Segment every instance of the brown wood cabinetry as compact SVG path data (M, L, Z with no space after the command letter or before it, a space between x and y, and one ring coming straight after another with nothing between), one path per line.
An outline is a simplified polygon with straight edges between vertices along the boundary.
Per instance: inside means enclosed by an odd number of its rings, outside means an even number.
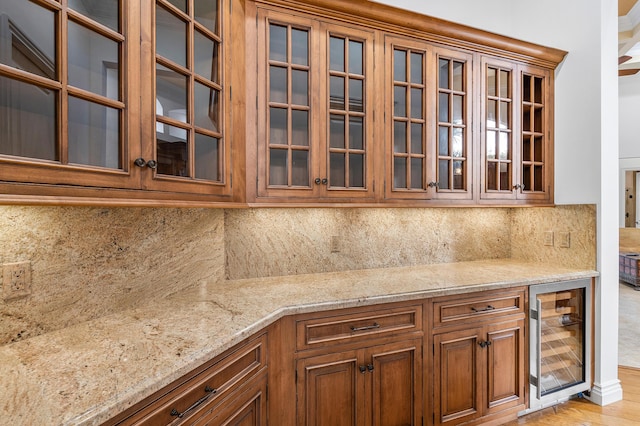
M553 74L546 69L490 58L483 56L482 60L481 145L481 200L526 200L532 202L551 202L553 198L553 117L551 105L553 104Z
M410 205L451 204L553 204L553 70L565 53L517 41L508 47L498 38L462 30L452 39L454 23L420 20L419 15L365 2L330 2L323 0L257 0L247 2L247 20L258 24L247 26L247 45L259 53L247 55L249 67L259 71L253 87L249 83L247 100L257 99L256 111L247 110L247 154L247 201L265 203L377 203Z
M267 334L263 334L235 347L226 353L199 368L105 423L105 425L174 425L186 423L193 424L226 425L266 425L267 345Z
M79 2L17 2L0 6L0 34L9 44L0 48L0 190L3 200L31 200L38 203L109 203L109 199L120 204L160 204L209 203L213 201L239 201L240 193L233 193L231 182L232 159L231 130L242 141L243 126L232 126L231 103L231 67L233 31L230 24L230 3L218 0L175 2L164 0L136 0L123 2L107 2L98 7ZM245 149L236 145L242 155ZM241 65L241 58L233 58Z
M296 356L297 425L351 425L355 426L376 425L420 425L423 417L423 391L422 316L423 306L414 304L380 309L353 309L350 313L338 312L301 316L297 320L297 338L299 351Z
M515 417L517 413L525 408L525 393L528 386L525 377L525 291L521 289L491 293L469 298L450 298L436 299L433 306L434 318L433 350L434 390L434 424L482 424L508 417Z
M0 201L15 202L139 205L212 205L216 203L365 204L410 205L491 203L553 204L553 70L566 53L367 1L294 0L184 0L140 0L106 3L97 10L78 2L29 1L11 2L1 7L0 89ZM28 29L38 27L47 37Z

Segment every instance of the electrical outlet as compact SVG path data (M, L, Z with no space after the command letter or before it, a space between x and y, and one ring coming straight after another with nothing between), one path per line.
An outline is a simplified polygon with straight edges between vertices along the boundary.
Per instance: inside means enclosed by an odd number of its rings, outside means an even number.
M3 264L3 296L4 300L13 300L23 298L29 296L31 293L31 268L30 261L25 262Z
M553 231L546 231L544 234L544 245L547 246L553 246L554 244L554 235Z
M331 236L330 239L330 252L332 253L336 253L340 252L340 238L337 236Z
M559 239L559 246L563 248L569 248L570 246L570 232L560 232L558 233Z

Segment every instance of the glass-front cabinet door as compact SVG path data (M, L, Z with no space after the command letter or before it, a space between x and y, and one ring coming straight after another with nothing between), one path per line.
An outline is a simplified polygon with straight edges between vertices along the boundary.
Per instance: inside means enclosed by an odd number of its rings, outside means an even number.
M386 68L385 79L389 88L386 94L388 99L385 103L387 154L385 197L405 199L430 199L436 191L435 184L429 185L431 167L428 137L432 130L431 119L432 110L428 108L429 93L433 88L430 79L432 74L430 53L426 44L410 40L391 37L387 37L385 45L386 59Z
M481 183L480 200L509 200L524 199L544 202L552 199L552 169L550 164L552 128L548 105L550 101L550 74L544 70L487 57L482 57L481 101Z
M150 92L143 94L145 110L155 111L155 121L143 129L143 140L155 142L146 145L142 156L134 160L135 164L143 170L143 185L149 189L166 190L207 194L226 194L230 189L229 150L229 138L225 130L226 117L225 110L228 95L224 82L226 74L225 70L224 9L222 0L156 0L145 18L150 19L153 37L148 41L154 47L148 79L156 84L147 86Z
M519 69L520 89L521 95L520 102L521 120L520 135L521 139L519 148L520 152L519 176L516 183L519 199L540 200L553 200L552 190L553 186L553 170L551 162L553 157L552 146L552 126L553 115L550 114L552 101L551 88L553 84L552 75L548 70L530 66L520 65Z
M139 99L138 82L132 78L130 57L139 53L137 47L128 41L137 26L138 6L117 0L18 1L2 0L0 4L0 180L12 182L28 182L119 187L137 187L136 170L132 170L127 160L139 150L139 138L132 130L130 118L126 112L130 99Z
M317 201L323 198L364 198L373 196L373 158L371 154L372 124L373 38L371 33L295 15L260 9L258 13L257 61L258 65L258 149L257 166L258 196L308 198Z
M472 55L456 51L438 48L435 52L435 58L437 69L435 77L436 85L436 126L433 146L435 151L433 158L434 166L429 185L437 190L433 198L446 199L471 200L473 195L472 184L473 171L472 132L471 128L472 106Z
M514 199L519 188L516 182L517 176L519 153L514 147L514 140L519 140L514 113L516 90L516 78L515 65L509 62L494 60L483 58L481 62L482 71L481 90L482 95L481 114L481 199Z

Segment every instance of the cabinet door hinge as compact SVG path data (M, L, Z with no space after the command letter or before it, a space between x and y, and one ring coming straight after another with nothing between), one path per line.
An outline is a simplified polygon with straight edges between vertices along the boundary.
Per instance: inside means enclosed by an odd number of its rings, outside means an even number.
M265 398L268 402L269 398L269 386L267 383L266 388L266 393Z
M535 310L531 309L530 312L530 318L536 320L538 319L538 312Z

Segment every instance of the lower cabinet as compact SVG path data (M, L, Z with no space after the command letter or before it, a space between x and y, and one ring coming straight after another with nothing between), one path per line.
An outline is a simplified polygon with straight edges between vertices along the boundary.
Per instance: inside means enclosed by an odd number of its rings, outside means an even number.
M516 417L525 408L528 385L525 325L527 302L527 288L516 288L354 308L286 316L259 333L110 420L106 425L167 425L252 426L397 426L501 424Z
M395 425L399 426L420 425L422 421L422 338L300 359L297 363L297 425L316 426L357 426L374 425L378 426Z
M108 421L104 425L205 425L236 425L240 426L259 425L266 425L267 353L267 334L264 333L231 349L225 353L200 367Z
M267 388L267 378L265 373L245 386L232 394L226 399L221 401L209 409L201 411L198 416L194 416L188 423L189 425L214 426L263 426L267 425L267 406L266 402Z
M434 425L464 425L483 424L505 417L515 418L517 412L525 408L527 383L525 375L526 366L524 305L519 306L519 301L524 302L524 297L503 298L503 293L494 301L478 300L470 299L462 302L468 304L470 317L449 323L444 327L435 329L433 337L433 345ZM498 299L502 301L506 300L517 301L512 309L502 313L496 308ZM435 309L446 307L446 302L442 305L435 303ZM461 306L459 301L451 302Z

